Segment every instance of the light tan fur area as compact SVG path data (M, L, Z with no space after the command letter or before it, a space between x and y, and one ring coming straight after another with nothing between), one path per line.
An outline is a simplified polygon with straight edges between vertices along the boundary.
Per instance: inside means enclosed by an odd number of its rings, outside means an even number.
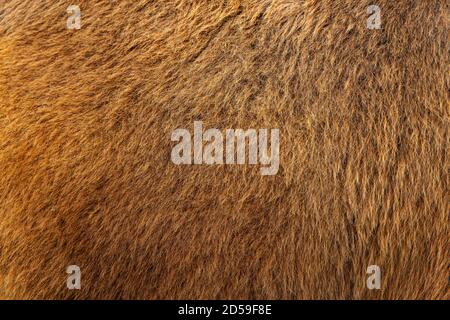
M44 1L0 0L0 299L42 299L216 299L448 299L449 227L449 133L449 2L445 0L412 1L292 0L210 0ZM257 165L177 166L171 162L171 132L178 127L192 130L194 120L202 120L205 128L280 128L280 170L276 176L261 176ZM66 289L66 267L73 264L81 266L82 290ZM366 289L366 267L379 264L382 274L382 290ZM66 30L67 6L78 3L82 13L81 30ZM382 30L368 30L366 7L372 3L381 6Z

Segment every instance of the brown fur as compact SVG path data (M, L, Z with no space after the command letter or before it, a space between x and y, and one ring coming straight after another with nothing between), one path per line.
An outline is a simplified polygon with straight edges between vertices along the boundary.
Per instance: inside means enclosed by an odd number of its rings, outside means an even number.
M448 299L449 232L448 223L449 24L447 0L409 1L376 0L382 11L382 30L366 29L368 1L336 0L202 0L74 1L82 10L82 30L66 30L68 1L0 0L0 298L91 298L158 299L172 298L393 299ZM258 166L175 166L170 160L172 130L192 127L194 120L202 120L208 128L281 128L280 170L276 176L260 176ZM69 291L66 287L66 266L78 264L82 271L82 290ZM382 269L382 290L366 289L366 268L373 263Z

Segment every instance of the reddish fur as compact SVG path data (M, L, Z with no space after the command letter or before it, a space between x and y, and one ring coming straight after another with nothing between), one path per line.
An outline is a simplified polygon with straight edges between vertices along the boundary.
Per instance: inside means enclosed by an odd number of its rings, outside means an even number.
M209 0L75 1L82 9L82 30L66 30L68 1L0 0L0 298L72 298L211 298L279 298L448 299L448 216L449 26L447 1L376 0L382 11L382 30L366 29L368 1L333 0ZM261 176L257 166L175 166L170 160L172 129L191 128L194 120L202 120L207 128L281 128L280 172L275 176ZM69 291L66 287L66 266L78 264L82 271L82 290ZM382 269L382 290L367 290L365 269L375 263Z

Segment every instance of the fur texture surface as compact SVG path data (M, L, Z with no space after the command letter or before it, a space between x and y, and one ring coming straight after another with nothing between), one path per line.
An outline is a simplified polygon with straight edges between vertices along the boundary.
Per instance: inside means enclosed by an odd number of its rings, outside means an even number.
M448 299L449 191L448 129L449 125L449 1L377 0L382 16L382 30L367 30L367 7L373 1L333 0L210 0L44 1L0 0L0 299L352 299ZM208 128L280 128L280 170L276 176L260 176L258 166L175 166L171 161L171 132L177 128L192 128L194 120L201 120ZM67 290L65 269L70 265L81 266L82 290ZM366 267L378 264L382 273L382 290L366 289ZM72 3L81 6L81 30L66 30L67 9Z

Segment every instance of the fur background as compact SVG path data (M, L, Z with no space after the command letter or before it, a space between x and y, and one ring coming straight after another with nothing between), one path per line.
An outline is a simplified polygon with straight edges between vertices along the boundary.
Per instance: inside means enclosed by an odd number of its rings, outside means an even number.
M0 0L0 299L42 299L207 299L448 299L449 199L448 129L449 125L449 0L361 0L210 0L44 1ZM281 128L280 170L276 176L260 176L259 166L175 166L170 160L172 130L193 127L194 120L202 120L205 128ZM382 290L366 289L366 268L375 263L382 270ZM82 290L66 289L67 265L80 265L82 273ZM66 30L68 5L79 4L82 12L82 30ZM381 6L382 30L367 30L367 8L371 3Z

